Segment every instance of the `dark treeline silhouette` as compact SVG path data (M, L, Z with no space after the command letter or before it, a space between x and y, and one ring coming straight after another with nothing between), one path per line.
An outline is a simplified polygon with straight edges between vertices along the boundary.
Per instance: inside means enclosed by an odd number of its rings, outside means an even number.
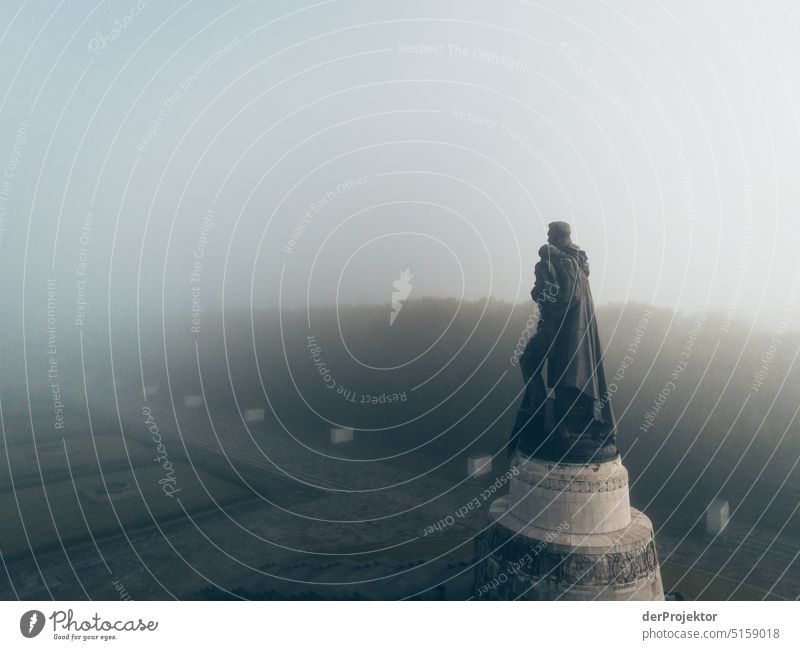
M487 451L505 463L504 445L521 396L522 382L515 360L535 324L532 305L487 301L461 302L443 299L408 300L393 326L389 324L389 306L351 305L271 313L227 313L223 321L205 314L198 349L206 397L219 409L265 403L276 435L322 433L335 424L357 428L360 454L377 457L411 450L433 467L453 457L460 467L466 455ZM799 375L795 358L800 348L800 337L794 333L753 330L738 321L727 322L721 314L679 314L639 303L605 305L596 312L605 351L605 369L614 394L610 398L618 420L619 444L631 474L633 500L653 512L655 518L680 527L689 527L717 492L729 500L738 520L750 525L768 510L758 526L774 532L788 522L787 533L798 527L792 516L800 495L796 465L800 452L800 433L795 421ZM167 330L170 373L179 393L197 389L198 369L194 344L183 322Z
M149 400L159 408L160 427L167 432L183 421L183 396L204 391L212 419L230 423L238 419L237 409L264 407L268 418L257 435L280 437L290 446L296 439L313 448L327 449L327 430L336 424L357 429L356 444L347 452L374 459L404 453L392 461L417 472L438 469L463 477L466 456L480 452L496 455L495 470L507 462L504 447L523 389L519 368L514 361L537 322L531 304L431 299L408 300L392 326L389 305L346 305L277 312L203 312L200 333L192 333L187 317L141 321L141 366L135 321L121 318L111 329L84 332L84 354L64 333L59 351L60 379L65 405L67 432L53 431L53 408L45 358L30 341L28 369L36 440L88 437L88 402L97 435L148 435L142 419L142 382L158 386L158 396ZM731 502L735 522L773 534L786 525L784 533L798 533L800 433L797 423L800 337L777 322L773 328L757 330L719 314L679 314L639 303L603 305L597 312L613 406L618 420L618 442L631 476L633 504L646 508L657 523L688 530L717 492ZM23 371L7 370L2 388L7 443L31 443L30 426ZM219 425L222 438L229 424Z

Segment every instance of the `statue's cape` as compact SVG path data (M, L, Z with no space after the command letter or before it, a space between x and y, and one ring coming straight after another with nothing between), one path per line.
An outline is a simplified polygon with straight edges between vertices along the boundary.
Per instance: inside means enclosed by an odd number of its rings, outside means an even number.
M560 249L560 255L549 257L558 283L558 299L548 315L547 306L543 307L543 317L550 317L558 331L554 345L548 358L548 383L551 387L576 389L595 401L595 419L613 427L614 419L610 405L594 308L588 277L588 266L585 253L572 243Z

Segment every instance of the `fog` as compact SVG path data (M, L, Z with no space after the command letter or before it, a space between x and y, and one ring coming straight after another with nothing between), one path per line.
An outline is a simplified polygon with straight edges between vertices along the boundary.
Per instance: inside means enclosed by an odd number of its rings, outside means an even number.
M389 548L462 504L466 455L487 452L505 469L505 444L523 388L515 358L537 325L529 294L538 251L551 221L569 221L574 239L588 254L607 372L614 377L638 335L635 367L615 380L620 448L633 477L632 496L648 511L680 561L681 545L715 493L730 498L740 536L760 530L796 549L798 440L792 391L797 383L800 210L797 153L800 148L800 11L786 4L476 1L252 1L228 5L120 0L91 6L2 0L0 15L0 409L5 459L0 465L0 500L27 490L0 544L12 549L19 575L28 553L65 546L51 529L22 534L32 519L65 517L68 544L86 542L75 521L104 534L211 511L229 516L220 503L249 508L257 496L277 499L252 521L275 515L277 544L294 542L321 555L362 548L322 524L364 524L361 542ZM215 556L204 565L222 574L201 584L192 574L164 582L182 585L181 598L229 595L224 585L250 596L286 587L251 583ZM114 519L94 501L94 483L107 474L140 487L145 510ZM746 585L747 556L729 574L764 597L796 593L796 578L778 565ZM179 513L160 491L163 459L152 459L154 423L180 478L187 508ZM428 582L377 587L357 597L405 597L433 585ZM341 454L331 451L330 426L355 427L356 443ZM46 491L64 493L78 477L83 492L54 516ZM691 364L665 398L664 390L690 340ZM329 481L339 493L308 496L306 481ZM307 567L290 553L283 560L302 585ZM477 533L487 513L481 511L453 545ZM277 472L309 472L298 481L274 482ZM252 428L243 413L256 408L266 413ZM53 596L45 578L28 592ZM319 529L290 528L316 515ZM164 597L159 586L140 589L144 597ZM77 504L88 504L89 520L77 520ZM326 576L335 585L351 568ZM263 544L247 547L263 562ZM74 466L60 466L62 446ZM54 460L40 464L39 446Z
M8 184L3 195L2 267L5 332L20 328L24 294L26 317L43 304L46 278L57 278L59 321L71 329L77 307L76 272L85 249L86 320L106 321L108 307L130 319L138 313L157 318L166 308L191 314L195 254L202 254L197 300L207 309L387 301L400 271L412 269L415 295L524 300L547 221L567 220L591 258L595 299L601 303L638 300L683 311L718 309L770 326L786 308L788 279L796 272L798 116L795 101L798 73L796 20L785 8L673 3L668 7L636 4L550 3L322 2L307 9L288 2L250 2L232 8L143 6L107 2L91 11L4 3L0 160ZM91 211L92 230L81 245L82 227Z

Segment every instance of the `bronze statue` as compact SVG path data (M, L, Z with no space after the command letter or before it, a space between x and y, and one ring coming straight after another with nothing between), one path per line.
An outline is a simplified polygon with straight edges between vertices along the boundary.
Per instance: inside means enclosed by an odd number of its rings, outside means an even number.
M616 456L615 425L607 388L592 296L588 281L589 269L586 253L571 241L571 228L566 222L549 223L548 242L538 250L540 259L535 268L535 283L531 295L539 306L539 319L536 331L528 343L519 361L526 387L524 396L509 442L509 453L516 451L545 460L580 463L604 461ZM545 363L547 380L552 396L548 392L544 377Z

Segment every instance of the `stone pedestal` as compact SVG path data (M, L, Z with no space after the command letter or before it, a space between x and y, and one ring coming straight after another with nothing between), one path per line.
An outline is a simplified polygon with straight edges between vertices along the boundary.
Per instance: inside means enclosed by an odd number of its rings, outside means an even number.
M663 600L664 596L652 525L644 514L630 507L627 472L618 457L602 463L586 464L557 463L518 455L513 462L509 496L498 499L491 505L488 528L476 541L476 567L475 598L491 600Z

